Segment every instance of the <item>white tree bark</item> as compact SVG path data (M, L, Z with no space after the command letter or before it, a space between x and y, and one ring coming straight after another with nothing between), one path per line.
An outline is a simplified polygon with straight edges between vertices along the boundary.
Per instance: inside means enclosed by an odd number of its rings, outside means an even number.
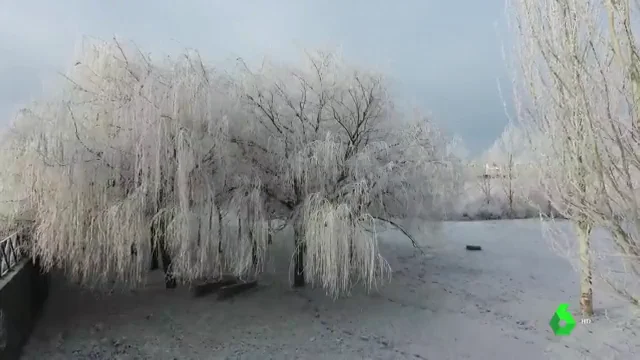
M593 265L591 250L591 244L590 240L592 228L588 222L584 221L585 222L577 222L575 226L579 248L578 252L580 263L580 308L583 316L588 317L592 316L594 314L593 305L593 277L592 273Z

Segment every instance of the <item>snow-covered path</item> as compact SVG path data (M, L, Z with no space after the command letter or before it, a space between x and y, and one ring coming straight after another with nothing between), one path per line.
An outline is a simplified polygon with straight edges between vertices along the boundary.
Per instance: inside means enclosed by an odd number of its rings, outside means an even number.
M600 312L589 325L579 324L569 337L555 337L547 324L559 302L569 302L575 313L578 302L577 275L567 261L554 253L542 237L538 220L447 223L427 256L416 253L407 243L390 233L383 247L385 255L395 271L393 281L376 294L355 293L352 297L334 301L314 289L292 290L287 287L286 267L277 269L274 275L265 276L259 288L227 302L217 302L214 296L193 299L186 288L166 291L160 277L138 293L97 296L68 287L53 290L49 304L25 351L24 359L198 359L428 359L432 360L493 359L539 360L544 359L635 359L640 351L640 325L624 302L613 297L605 286L596 286L595 305ZM467 252L464 244L482 244L483 251Z

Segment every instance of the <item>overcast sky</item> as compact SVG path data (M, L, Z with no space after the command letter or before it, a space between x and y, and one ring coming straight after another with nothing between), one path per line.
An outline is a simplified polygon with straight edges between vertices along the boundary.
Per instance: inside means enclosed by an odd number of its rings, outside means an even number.
M407 103L418 106L431 114L450 131L460 134L472 152L488 147L499 134L507 122L498 90L498 80L507 84L506 70L500 49L504 34L504 0L365 0L247 0L243 1L193 0L0 0L0 123L6 123L16 108L41 95L44 83L49 84L55 74L69 64L75 44L84 34L110 40L116 34L119 38L133 40L146 51L156 54L171 54L186 47L198 49L205 58L215 61L238 57L255 58L266 54L275 58L292 59L300 47L308 48L338 46L350 60L381 69L394 79L395 89Z

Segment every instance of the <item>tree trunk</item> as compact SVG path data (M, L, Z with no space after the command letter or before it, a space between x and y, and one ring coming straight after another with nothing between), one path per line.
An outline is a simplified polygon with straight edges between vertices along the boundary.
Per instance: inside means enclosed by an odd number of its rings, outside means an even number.
M355 251L355 246L353 240L353 238L350 239L349 249L349 253L350 267L353 266L354 257Z
M257 271L258 269L258 260L257 247L257 243L254 238L253 233L250 229L249 233L249 237L251 242L251 247L252 265L254 266L254 270Z
M254 268L253 270L257 273L258 267L257 243L255 239L252 226L253 226L254 221L253 217L249 211L247 211L247 218L249 223L248 226L248 237L251 244L251 250L252 264Z
M306 251L306 247L304 241L304 236L302 226L302 224L299 220L294 223L294 239L295 245L294 268L294 280L293 287L302 287L305 285L304 262L304 258Z
M158 234L157 241L157 246L159 250L165 275L165 285L167 289L174 289L177 285L175 277L173 275L171 263L172 263L171 257L167 249L165 236L166 238L166 222L162 218L160 228L162 232Z
M150 270L155 270L159 269L158 252L158 247L156 239L156 228L152 223L151 228L150 242L151 248L151 263Z
M222 228L222 221L223 221L222 217L222 213L219 207L217 208L218 224L218 254L222 254L223 251L222 246L223 237Z
M166 219L160 217L158 225L152 227L152 255L151 264L152 270L158 269L158 255L160 256L164 273L165 273L165 285L167 289L172 289L176 288L177 284L176 280L173 274L171 265L172 261L171 257L167 249L166 240L166 234L167 224Z
M510 217L514 217L515 213L514 208L514 203L513 205L514 200L513 181L513 155L511 154L509 155L508 174L508 201L509 211Z
M583 316L588 317L593 316L593 300L592 277L592 258L590 250L591 246L590 241L590 237L592 229L591 225L586 221L581 221L576 224L576 229L579 245L580 271L580 308Z
M177 283L175 278L173 274L172 266L171 265L172 261L170 256L167 250L164 235L161 236L159 243L160 249L160 253L162 260L163 266L163 270L165 274L165 287L168 289L173 289L177 287Z

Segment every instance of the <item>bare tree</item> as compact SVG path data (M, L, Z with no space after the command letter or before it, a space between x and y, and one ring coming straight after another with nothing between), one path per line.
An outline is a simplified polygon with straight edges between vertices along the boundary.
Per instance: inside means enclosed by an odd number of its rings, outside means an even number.
M541 179L547 195L554 206L575 224L581 268L581 309L585 315L593 314L592 293L593 259L590 236L595 226L607 229L625 264L625 268L637 277L639 260L638 235L640 229L637 186L640 164L637 160L638 142L638 107L640 103L638 40L631 19L637 17L637 2L601 0L570 0L536 1L522 0L514 3L514 29L518 35L516 52L519 63L519 77L516 89L520 119L529 131L530 138L538 137L537 150L543 155L539 158L542 171ZM638 298L625 289L612 283L617 290L636 304Z
M507 201L508 211L509 217L513 217L515 215L514 206L514 199L515 195L514 188L514 165L513 154L509 154L506 166L505 166L500 178L502 182L502 187L506 197Z
M521 190L522 179L516 177L516 165L522 165L522 161L526 161L526 148L523 137L522 130L513 123L509 123L505 128L499 137L489 149L485 155L486 160L500 164L500 171L498 175L499 182L507 203L507 215L512 218L515 214L515 202L518 195L516 191Z
M483 194L485 203L487 204L491 203L492 199L492 175L488 172L486 168L485 167L485 172L481 174L478 178L479 186L482 193Z
M395 219L417 218L423 221L439 218L459 186L458 167L446 137L427 119L419 117L407 120L396 111L387 93L384 80L380 75L360 70L346 65L332 53L306 53L305 66L298 68L270 63L255 71L242 63L238 94L248 115L247 123L239 123L232 130L234 141L242 150L244 160L254 164L264 192L270 203L280 205L284 217L294 228L296 251L294 258L294 286L302 286L306 281L319 282L333 295L349 290L353 283L361 282L370 288L389 268L379 254L376 236L370 232L379 220L399 229L418 246L417 240Z

